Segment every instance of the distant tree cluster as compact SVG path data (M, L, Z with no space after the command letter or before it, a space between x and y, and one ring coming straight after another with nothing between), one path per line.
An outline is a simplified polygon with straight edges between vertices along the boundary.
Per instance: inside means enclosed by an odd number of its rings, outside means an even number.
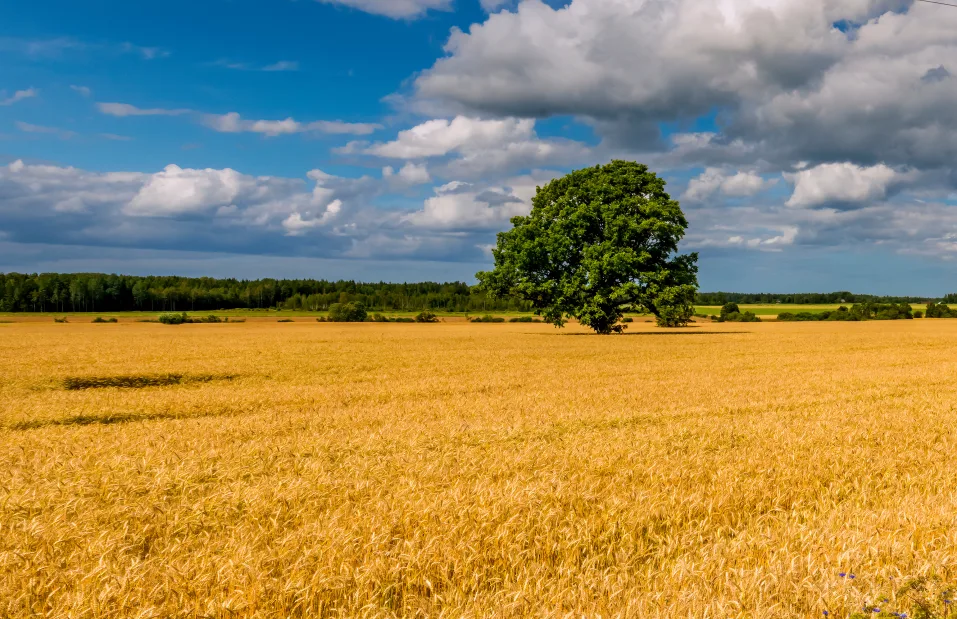
M761 322L761 319L752 312L749 311L741 312L739 306L735 303L731 302L723 305L718 316L711 316L711 319L716 322Z
M296 280L250 280L153 276L144 277L109 274L29 274L9 273L0 275L0 312L99 312L144 311L169 312L267 308L326 312L334 304L360 303L369 310L390 311L438 311L453 312L530 311L530 303L514 298L494 299L464 283L359 283L354 281Z
M916 316L910 304L904 303L876 303L866 302L853 305L850 309L842 305L838 310L815 313L810 312L790 313L786 312L778 315L778 321L852 321L912 319Z
M931 302L927 304L924 314L925 318L957 318L957 310L951 309L947 304Z
M228 318L223 319L214 315L210 315L205 317L194 317L190 316L185 312L180 313L167 313L161 314L158 318L158 322L168 325L195 324L204 323L216 323L229 322ZM115 317L112 321L116 322Z
M730 302L741 304L776 304L819 305L867 303L926 303L929 299L925 297L891 296L883 296L856 294L846 291L825 293L745 293L723 292L698 292L695 301L696 305L711 306L721 306ZM957 294L955 294L952 302L957 303Z

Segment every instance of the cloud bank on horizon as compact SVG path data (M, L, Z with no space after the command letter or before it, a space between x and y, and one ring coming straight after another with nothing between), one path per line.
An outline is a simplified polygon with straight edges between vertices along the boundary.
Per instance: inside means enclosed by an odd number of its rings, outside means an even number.
M417 261L459 264L461 279L489 260L488 248L512 217L527 213L536 187L572 169L620 158L640 160L667 178L672 195L681 200L691 225L683 248L702 252L704 288L790 288L765 267L775 263L788 273L827 257L828 272L800 280L823 289L840 285L842 275L870 292L936 284L931 278L957 270L957 180L952 165L957 147L957 10L908 0L684 0L322 0L276 8L278 22L257 23L252 3L238 0L233 10L261 35L254 54L213 25L214 14L167 40L149 40L145 33L97 31L88 19L50 25L48 15L24 7L14 25L0 28L0 53L11 67L0 75L0 130L7 161L0 166L0 267L30 268L39 245L84 253L150 250L175 260L182 252L365 261L372 280L380 260L404 261L413 280ZM122 83L103 67L134 67L139 77ZM312 25L327 31L332 39L316 48ZM45 37L21 37L16 25L47 32ZM303 27L268 34L292 18Z

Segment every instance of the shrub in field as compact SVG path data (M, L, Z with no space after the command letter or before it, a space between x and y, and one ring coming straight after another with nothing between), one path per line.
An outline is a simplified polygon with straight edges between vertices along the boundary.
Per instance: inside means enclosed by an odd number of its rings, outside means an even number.
M805 321L857 321L866 320L866 314L859 310L850 311L847 307L841 306L837 311L826 311L818 313L802 312L798 314L792 314L784 313L779 316L777 320L788 320L791 316L790 320Z
M367 312L364 306L360 303L336 303L329 306L328 320L332 322L364 322L367 317Z
M62 317L64 318L54 318L54 322L57 323L67 323L68 321L66 317Z
M217 323L228 322L228 318L224 320L214 315L209 315L205 317L194 318L189 316L185 311L181 313L164 313L159 316L158 321L159 323L170 325L209 323ZM234 319L234 322L245 322L245 319ZM147 320L142 322L152 322Z
M730 314L739 314L740 312L739 306L736 303L730 302L722 306L719 316L723 318Z
M540 319L534 318L530 316L524 316L520 317L514 317L509 319L508 322L513 323L539 323L544 322Z
M411 323L415 322L415 318L405 317L396 317L391 319L391 322L400 323Z
M281 323L291 323L295 321L291 319L290 319L281 319L276 322Z
M861 304L856 304L850 309L850 313L860 315L862 320L888 320L909 319L913 318L912 308L908 303L893 304L871 303L863 303Z
M634 321L635 320L631 317L626 317L621 320L622 323L633 323Z
M420 323L434 323L438 322L437 316L433 312L425 310L421 312L414 318L415 322Z
M186 323L189 319L188 315L184 312L182 313L165 313L160 315L158 319L159 322L166 325L178 325Z
M473 323L501 323L505 322L505 319L501 317L496 317L489 315L486 315L478 317L472 317L468 320Z
M710 316L711 320L717 322L761 322L761 319L756 316L753 312L747 311L742 313L739 307L736 303L730 302L723 305L718 316Z
M914 317L915 319L919 319L924 317L924 313L920 310L916 310L915 312L914 310Z
M315 319L318 322L327 322L327 318L325 316L321 316Z
M371 317L371 321L380 323L385 322L390 322L390 319L382 314L378 313L374 313Z
M711 319L716 322L743 322L748 323L757 322L761 322L761 319L752 312L748 311L744 312L735 311L727 313L723 313L720 316L711 316Z
M790 312L785 312L778 315L777 320L780 321L819 321L827 319L830 313L826 312L820 314L807 312L792 313Z
M953 310L947 305L943 303L936 303L932 302L927 304L924 314L927 318L957 318L957 310Z
M878 320L901 320L912 319L914 315L911 306L905 303L897 304L862 303L856 304L850 308L842 307L835 311L827 311L818 313L802 312L796 314L787 312L780 314L776 320L781 321L855 321Z
M106 319L102 317L97 317L91 322L96 323L117 323L118 319L114 317L106 318Z

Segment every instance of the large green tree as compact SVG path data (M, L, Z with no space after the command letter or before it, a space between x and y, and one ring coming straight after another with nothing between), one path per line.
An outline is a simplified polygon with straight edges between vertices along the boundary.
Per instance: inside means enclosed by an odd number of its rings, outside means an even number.
M655 315L662 326L681 326L690 321L697 284L697 254L677 255L678 244L688 225L679 203L666 194L664 181L642 164L617 160L611 163L573 172L537 189L530 216L512 218L513 229L498 234L497 247L493 249L495 269L477 274L480 287L496 296L516 295L528 301L549 322L561 327L572 316L602 335L622 331L619 322L626 310L644 310Z

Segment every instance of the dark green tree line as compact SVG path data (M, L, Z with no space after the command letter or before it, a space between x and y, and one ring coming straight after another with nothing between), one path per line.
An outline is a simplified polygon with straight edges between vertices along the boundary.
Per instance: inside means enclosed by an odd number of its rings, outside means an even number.
M325 311L333 304L360 303L370 310L391 311L438 311L455 312L526 311L530 305L515 298L493 299L461 282L445 283L364 283L348 281L262 279L256 280L220 279L204 277L192 278L173 276L134 276L110 274L31 274L9 273L0 275L0 312L40 312L201 311L227 309L279 308L292 310Z
M882 303L924 303L928 301L928 297L900 296L884 296L857 294L846 291L839 291L827 293L745 293L723 292L698 292L695 301L696 305L713 306L722 306L727 303L750 304L805 304L818 305L829 304Z

